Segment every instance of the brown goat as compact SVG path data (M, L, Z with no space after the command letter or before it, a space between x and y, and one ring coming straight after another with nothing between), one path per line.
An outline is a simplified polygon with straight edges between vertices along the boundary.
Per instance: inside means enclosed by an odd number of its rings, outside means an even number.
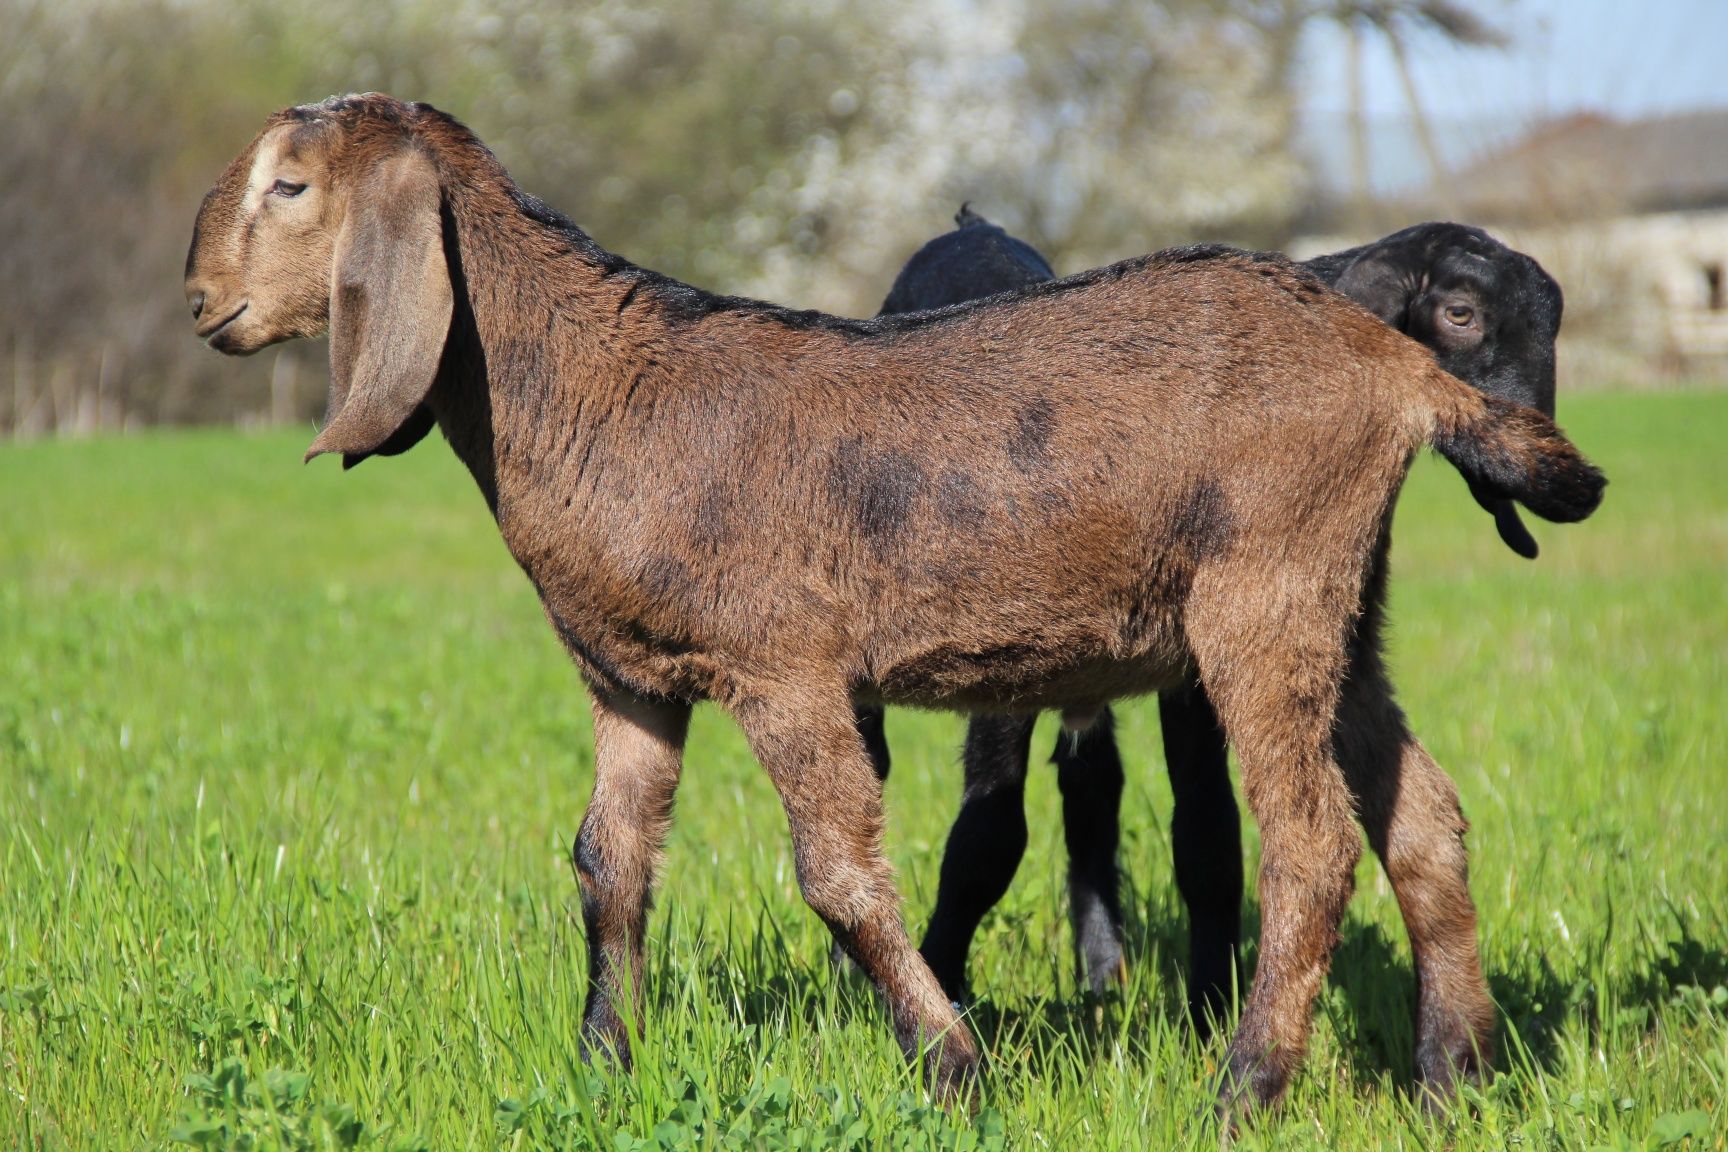
M1564 305L1560 286L1534 261L1476 228L1434 221L1406 228L1371 244L1306 260L1302 266L1433 351L1442 368L1482 391L1554 415L1555 345ZM1226 741L1202 685L1160 692L1164 753L1174 800L1170 826L1174 873L1189 919L1188 996L1195 1033L1205 1035L1231 1002L1236 983L1243 883L1238 809L1229 782ZM973 716L964 742L964 797L945 849L938 896L919 950L952 999L965 998L967 952L984 914L1006 894L1028 839L1023 800L1034 716ZM1119 808L1125 778L1108 707L1088 729L1058 735L1053 753L1069 861L1068 903L1080 976L1097 993L1126 977L1117 853ZM1056 279L1039 251L963 206L954 229L921 246L901 270L881 310L891 313L930 310ZM1430 1030L1439 1018L1418 1011L1416 1073L1423 1082L1448 1076L1455 1056L1446 1046L1458 1038ZM1486 505L1508 547L1533 559L1537 547L1509 501L1493 498ZM858 728L881 778L888 775L889 755L880 707L859 705ZM1438 970L1460 962L1412 935L1418 989L1447 986ZM1349 777L1353 749L1375 746L1335 735L1335 752ZM1370 599L1358 631L1372 643L1382 607ZM1359 810L1377 853L1384 843L1366 795ZM1402 870L1389 871L1394 894L1405 901ZM1371 596L1384 588L1383 574L1376 568L1368 577ZM1372 763L1360 775L1373 779Z
M1603 480L1543 415L1478 394L1438 369L1427 352L1285 261L1217 248L1177 249L983 304L904 318L856 322L706 294L627 263L515 187L495 157L462 125L429 107L367 94L277 113L204 199L188 259L186 288L203 337L229 354L330 330L332 373L329 418L307 455L338 451L348 463L408 449L436 422L472 473L594 698L597 781L575 848L591 957L584 1042L628 1060L626 1018L637 1013L651 873L668 825L690 707L710 699L734 716L782 797L804 896L883 994L908 1058L925 1054L938 1092L966 1091L980 1056L972 1036L907 938L882 844L881 790L852 721L857 699L976 711L1091 710L1114 698L1176 685L1197 669L1241 758L1247 799L1264 835L1260 971L1231 1048L1224 1101L1277 1099L1302 1051L1359 852L1353 809L1365 790L1386 806L1391 848L1432 871L1431 900L1413 911L1436 946L1467 960L1433 1001L1469 1043L1487 1024L1458 834L1435 795L1444 779L1405 731L1376 662L1352 658L1363 583L1413 452L1431 442L1473 480L1552 519L1581 519L1597 505ZM1341 710L1376 741L1374 780L1346 780L1329 735Z

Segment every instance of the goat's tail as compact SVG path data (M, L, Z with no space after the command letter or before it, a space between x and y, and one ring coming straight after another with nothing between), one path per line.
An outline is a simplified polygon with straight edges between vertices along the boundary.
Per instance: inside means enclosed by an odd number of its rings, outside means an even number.
M1463 474L1475 495L1515 500L1546 520L1564 523L1581 521L1593 513L1601 501L1607 478L1566 437L1549 417L1538 411L1477 391L1434 366L1427 391L1435 405L1427 441Z

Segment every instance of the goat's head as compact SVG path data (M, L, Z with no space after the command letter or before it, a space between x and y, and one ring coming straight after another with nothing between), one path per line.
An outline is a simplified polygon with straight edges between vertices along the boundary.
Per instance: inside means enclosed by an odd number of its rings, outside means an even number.
M224 354L249 354L280 341L330 332L331 380L326 422L306 456L341 451L348 462L409 447L432 426L423 403L436 375L450 323L454 293L444 249L439 174L419 124L431 111L378 95L339 98L278 113L221 176L200 207L187 262L185 286L200 336Z
M1407 228L1365 248L1341 271L1335 287L1367 306L1388 323L1433 349L1442 368L1487 393L1553 416L1555 409L1555 344L1562 320L1563 298L1559 285L1534 259L1503 244L1480 229L1452 223L1428 223ZM1537 547L1510 501L1474 494L1494 516L1503 541L1519 554L1533 559Z
M1409 227L1363 249L1341 273L1335 287L1370 308L1386 322L1434 349L1443 369L1489 394L1553 415L1555 396L1555 344L1562 321L1563 299L1560 287L1534 259L1509 247L1479 229L1458 224L1430 223Z

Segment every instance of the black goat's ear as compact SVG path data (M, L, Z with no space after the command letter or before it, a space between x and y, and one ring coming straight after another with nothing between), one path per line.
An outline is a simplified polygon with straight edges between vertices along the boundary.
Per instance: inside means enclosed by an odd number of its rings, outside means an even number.
M423 403L434 380L448 333L453 304L452 282L443 247L440 185L431 159L417 149L406 149L386 159L352 190L346 215L334 247L330 304L331 378L325 425L306 453L307 460L326 452L340 452L351 465L371 454L400 452L419 440L432 425Z
M1421 277L1408 252L1400 248L1376 245L1368 248L1345 268L1334 285L1335 289L1367 308L1387 324L1400 330L1405 329L1408 309L1420 288Z
M1499 499L1491 509L1500 538L1510 549L1523 558L1533 560L1537 558L1539 551L1537 543L1521 519L1515 505L1510 500Z
M1494 518L1496 528L1504 544L1515 553L1525 559L1535 560L1539 553L1538 544L1522 521L1515 504L1511 499L1471 482L1469 486L1472 495L1483 509L1489 512Z

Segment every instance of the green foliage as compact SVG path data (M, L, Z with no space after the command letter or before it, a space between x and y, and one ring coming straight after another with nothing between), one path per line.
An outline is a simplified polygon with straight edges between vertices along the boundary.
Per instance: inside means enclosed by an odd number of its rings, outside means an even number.
M229 1057L210 1074L196 1073L186 1076L184 1084L189 1100L185 1117L168 1132L171 1141L217 1152L312 1152L324 1149L347 1149L357 1147L365 1129L350 1107L335 1104L313 1109L308 1100L309 1075L271 1067L256 1082L249 1079L243 1060Z
M584 946L567 854L592 778L582 691L460 465L438 443L352 471L298 464L306 434L195 433L0 448L0 1021L0 1148L1185 1148L1215 1143L1208 1109L1221 1047L1193 1045L1180 1020L1184 925L1173 885L1155 709L1142 700L1121 709L1132 986L1098 1003L1075 989L1063 905L1061 836L1053 774L1033 773L1027 863L975 948L973 1023L989 1055L983 1112L954 1116L926 1104L871 991L828 965L826 932L799 899L783 814L738 733L715 709L699 709L650 938L647 1025L631 1076L578 1062L575 1041L585 989ZM1423 1121L1409 1095L1412 993L1408 949L1382 873L1365 861L1306 1064L1286 1110L1243 1133L1241 1148L1728 1149L1728 813L1720 802L1728 673L1728 474L1719 466L1728 396L1563 399L1566 426L1613 478L1603 510L1585 526L1537 529L1544 555L1529 565L1508 554L1449 468L1421 462L1399 509L1392 658L1411 721L1463 792L1487 973L1501 1010L1499 1074L1438 1122ZM958 720L892 710L888 842L915 930L931 908L943 839L958 802Z

